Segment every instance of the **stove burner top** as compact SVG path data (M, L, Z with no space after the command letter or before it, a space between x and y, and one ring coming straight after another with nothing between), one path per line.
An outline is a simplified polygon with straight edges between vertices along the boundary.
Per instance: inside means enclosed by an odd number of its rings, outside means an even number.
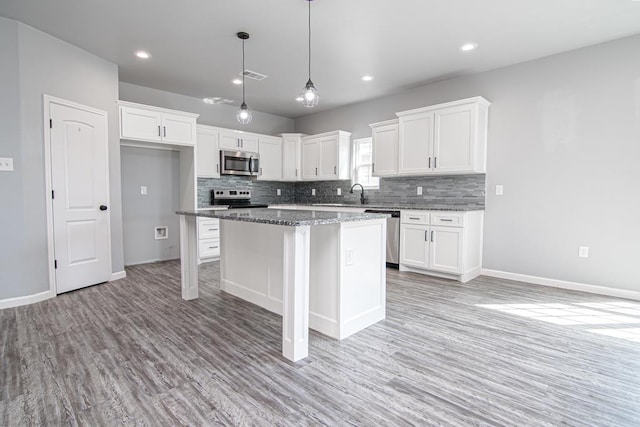
M230 209L253 208L265 208L269 206L265 204L251 203L251 191L247 188L236 188L232 189L212 189L210 193L211 195L211 205L227 205Z

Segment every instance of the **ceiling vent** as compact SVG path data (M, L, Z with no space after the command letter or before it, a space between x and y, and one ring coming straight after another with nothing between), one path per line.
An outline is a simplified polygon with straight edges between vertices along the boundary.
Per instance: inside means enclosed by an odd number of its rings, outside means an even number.
M244 72L240 73L241 77L243 75L247 78L248 78L259 81L266 79L268 76L257 72L246 69L245 68Z

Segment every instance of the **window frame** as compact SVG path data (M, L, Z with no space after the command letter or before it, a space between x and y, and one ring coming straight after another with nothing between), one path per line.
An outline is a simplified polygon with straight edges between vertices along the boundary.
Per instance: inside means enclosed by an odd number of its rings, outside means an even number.
M373 176L373 137L367 137L365 138L360 138L352 140L352 175L351 179L352 185L358 183L363 185L364 189L377 190L380 188L380 178ZM371 144L371 162L369 163L358 164L360 146L364 144ZM361 182L358 182L358 176L359 178L358 169L364 166L364 167L369 166L372 173L367 181L367 186ZM377 184L373 184L369 183L371 179L377 179Z

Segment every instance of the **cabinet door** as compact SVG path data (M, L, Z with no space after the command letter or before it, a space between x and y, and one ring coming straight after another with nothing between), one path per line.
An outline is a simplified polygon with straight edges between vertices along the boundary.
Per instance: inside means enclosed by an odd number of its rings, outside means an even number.
M219 132L207 129L198 128L197 133L196 154L197 177L220 178L219 162L220 162L218 143L219 137Z
M399 174L411 175L428 173L432 170L433 164L433 122L434 116L433 112L415 114L410 116L399 117Z
M195 145L196 141L196 120L195 118L163 113L162 116L162 138L163 142L184 145Z
M336 136L328 136L330 137L323 138L319 140L319 175L320 179L339 179L338 169L339 156L338 137Z
M296 181L300 180L300 158L299 153L300 137L283 137L282 144L282 179L286 181Z
M398 124L391 124L378 127L372 129L373 151L373 176L393 176L398 174Z
M429 260L429 269L442 272L453 273L462 273L462 258L463 228L432 226L429 237L431 246Z
M319 141L315 139L303 140L301 146L302 180L314 180L318 179L318 143Z
M438 173L460 172L473 171L473 161L475 142L476 115L477 104L468 104L459 106L441 109L434 112L434 124L435 128L434 137L434 171Z
M424 268L428 268L429 254L429 227L420 225L401 225L401 238L400 263L409 266Z
M240 135L240 151L259 153L259 138L256 136Z
M228 133L224 132L220 134L219 147L223 150L227 150L240 151L240 139L238 135L234 133Z
M279 138L260 138L259 143L260 164L259 171L258 180L264 180L277 181L281 180L282 168L282 140Z
M120 137L124 139L153 141L161 141L162 137L162 114L155 111L122 106L120 109Z

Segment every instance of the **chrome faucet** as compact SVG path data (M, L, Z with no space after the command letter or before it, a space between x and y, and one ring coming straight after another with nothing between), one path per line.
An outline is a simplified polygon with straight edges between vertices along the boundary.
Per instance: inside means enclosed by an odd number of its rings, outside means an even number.
M361 204L365 204L364 189L364 188L361 184L357 183L353 185L350 190L349 193L352 194L354 193L353 189L357 186L360 186L361 190L360 200Z

